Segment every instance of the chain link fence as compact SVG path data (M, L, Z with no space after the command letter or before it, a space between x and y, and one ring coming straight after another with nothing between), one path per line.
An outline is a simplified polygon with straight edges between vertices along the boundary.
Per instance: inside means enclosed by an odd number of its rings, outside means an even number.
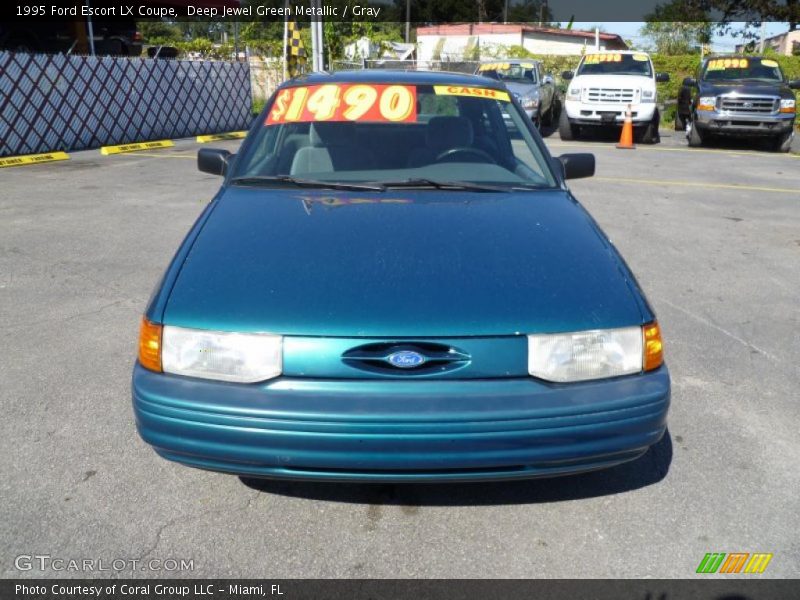
M33 54L0 51L0 156L40 153L61 150L78 150L118 144L246 129L251 121L251 75L247 62L199 61Z

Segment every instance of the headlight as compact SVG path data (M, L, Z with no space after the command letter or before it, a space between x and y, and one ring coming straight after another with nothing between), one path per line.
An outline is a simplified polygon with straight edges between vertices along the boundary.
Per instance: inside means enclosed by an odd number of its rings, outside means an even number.
M567 94L567 100L580 100L581 92L581 87L569 87Z
M195 377L233 382L248 383L263 381L280 375L282 371L282 336L267 334L248 334L191 329L164 325L161 342L161 364L163 372Z
M523 96L520 101L521 104L524 109L531 109L539 107L539 96Z
M655 90L642 90L641 94L641 98L642 102L646 103L650 103L655 101Z
M657 368L663 361L660 331L656 323L640 327L629 327L617 329L585 331L559 334L537 334L528 336L528 369L531 376L554 382L571 382L620 376Z
M796 103L795 99L781 99L779 112L784 113L794 113L796 110Z
M700 97L698 100L697 110L706 111L714 111L716 104L716 97L712 96L706 96L704 97Z

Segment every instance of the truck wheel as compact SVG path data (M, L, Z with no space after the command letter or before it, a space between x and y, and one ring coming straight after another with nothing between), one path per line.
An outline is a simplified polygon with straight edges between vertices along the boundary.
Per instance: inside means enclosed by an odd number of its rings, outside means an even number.
M642 134L641 141L645 144L655 144L660 142L659 128L660 118L658 111L656 111L651 122L646 125Z
M559 120L559 131L560 139L566 141L571 141L577 137L577 127L571 124L568 118L566 110L562 109Z
M689 125L689 129L687 134L688 144L691 147L699 147L703 145L704 141L702 135L694 124L690 122Z
M674 127L675 131L685 131L686 127L686 120L680 113L676 111L675 120L675 125Z
M551 102L549 110L540 115L541 125L548 126L552 125L553 115L553 107Z
M774 143L774 151L782 153L787 153L790 151L793 138L793 131L790 130L789 132L779 135L775 138Z

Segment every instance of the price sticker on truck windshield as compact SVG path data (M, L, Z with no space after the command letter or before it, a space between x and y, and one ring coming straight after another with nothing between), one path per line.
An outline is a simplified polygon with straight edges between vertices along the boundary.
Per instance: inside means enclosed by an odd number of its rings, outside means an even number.
M601 53L599 54L590 54L585 57L584 64L596 64L608 62L622 62L622 55L618 53Z
M708 71L731 69L743 69L747 68L749 63L747 59L729 58L723 59L716 59L709 61L707 68Z
M337 121L408 122L415 122L417 117L416 87L401 85L345 84L325 84L321 85L291 87L282 90L278 93L265 121L265 125L299 122Z

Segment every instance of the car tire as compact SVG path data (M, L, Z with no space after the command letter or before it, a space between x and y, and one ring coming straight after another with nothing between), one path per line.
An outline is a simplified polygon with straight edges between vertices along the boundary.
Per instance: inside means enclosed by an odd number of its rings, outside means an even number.
M774 151L781 153L786 153L790 152L793 138L793 131L791 130L783 134L780 134L775 138L773 147Z
M675 119L675 125L674 127L675 131L685 131L686 127L686 118L682 116L679 112L676 112Z
M551 127L554 123L555 117L555 99L553 99L550 105L548 110L542 117L542 125L547 127Z
M566 110L562 110L559 119L559 135L561 140L570 141L577 138L578 128L569 121Z
M704 142L703 136L695 126L693 122L689 122L689 129L687 135L688 145L691 147L699 147L703 146Z
M641 137L641 142L644 144L655 144L660 142L659 126L660 122L660 114L656 111L651 122L646 125Z

